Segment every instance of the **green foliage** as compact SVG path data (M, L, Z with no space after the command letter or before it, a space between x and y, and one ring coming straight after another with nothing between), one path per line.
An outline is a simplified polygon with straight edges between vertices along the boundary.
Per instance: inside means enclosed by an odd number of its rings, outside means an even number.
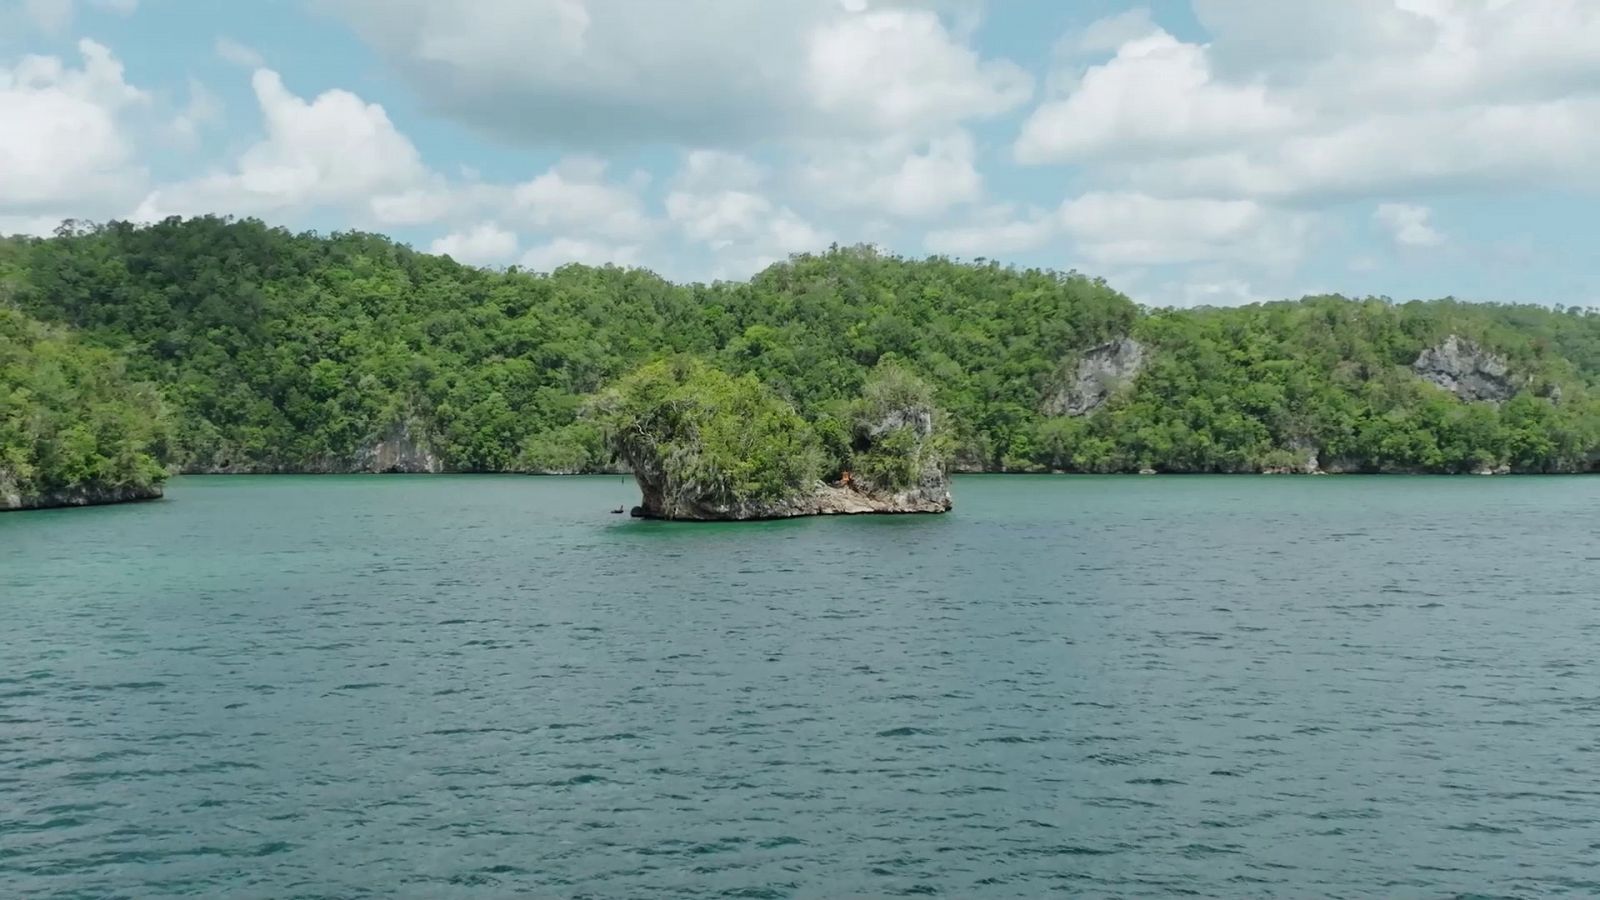
M550 432L531 435L523 441L515 465L518 471L545 474L574 474L583 472L591 466L591 462L604 454L604 439L599 429L591 422L576 422Z
M1249 471L1303 459L1308 451L1356 470L1462 471L1505 463L1526 471L1571 471L1589 467L1600 436L1600 315L1575 309L1320 297L1234 309L1143 312L1103 282L1072 273L888 256L859 246L794 257L740 283L674 285L637 268L566 266L550 274L475 269L363 233L294 234L259 222L209 218L77 227L57 238L0 240L0 299L122 356L130 379L157 384L175 423L164 459L186 469L290 470L348 458L399 421L416 419L447 468L460 471L595 470L607 465L605 442L578 420L585 398L652 359L689 353L735 376L752 375L805 419L824 457L867 474L875 461L858 458L856 405L874 368L885 362L919 373L948 417L949 455L958 469ZM1152 348L1147 369L1089 417L1053 419L1040 413L1065 364L1100 342L1130 334ZM1506 357L1521 393L1500 406L1466 403L1418 379L1409 367L1418 354L1451 333L1470 338ZM898 484L912 473L882 468L871 475Z
M0 307L0 486L27 495L77 488L145 488L165 480L165 470L156 459L165 438L164 416L155 388L126 379L121 361L109 351L84 345L62 329L44 326L11 309Z
M1315 448L1324 462L1347 470L1461 472L1507 464L1526 472L1584 471L1600 441L1600 357L1592 354L1591 338L1600 333L1600 318L1528 307L1459 304L1453 301L1396 305L1385 301L1321 297L1229 309L1159 310L1140 322L1134 333L1155 348L1154 359L1129 392L1079 424L1040 423L1035 459L1054 468L1117 472L1150 466L1164 471L1241 472L1301 465ZM1502 356L1525 383L1515 398L1505 404L1467 403L1419 378L1410 368L1421 352L1452 334L1469 337ZM1575 359L1552 352L1561 345L1573 348Z
M854 476L869 489L903 490L916 485L927 472L941 472L946 466L947 443L932 389L927 383L896 361L886 359L871 371L863 387L862 395L852 406L853 443L848 462Z
M681 356L644 365L598 397L590 414L607 436L613 449L637 470L663 475L662 481L686 496L727 504L784 498L811 486L823 472L823 454L809 426L790 405L779 398L752 375L732 376L697 359Z

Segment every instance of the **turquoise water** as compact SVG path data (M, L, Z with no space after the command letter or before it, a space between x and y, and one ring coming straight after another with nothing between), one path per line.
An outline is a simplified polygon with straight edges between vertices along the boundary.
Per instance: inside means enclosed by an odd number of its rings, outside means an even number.
M606 513L636 493L616 478L384 477L178 478L163 503L0 515L0 897L836 897L939 893L951 897L1118 896L1442 897L1600 894L1600 602L1600 479L961 478L953 515L693 526L638 522Z

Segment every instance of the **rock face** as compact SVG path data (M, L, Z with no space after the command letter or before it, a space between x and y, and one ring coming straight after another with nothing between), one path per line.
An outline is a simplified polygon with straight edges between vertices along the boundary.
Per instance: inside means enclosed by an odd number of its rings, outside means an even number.
M655 489L636 473L643 495L643 504L632 509L633 517L697 521L744 521L826 515L937 513L949 512L952 506L947 480L920 485L903 492L874 492L843 485L831 485L818 481L809 493L770 501L752 501L734 504L720 504L708 501L664 502L661 489Z
M1451 334L1439 345L1424 350L1412 366L1420 377L1451 392L1463 400L1501 402L1509 400L1517 391L1504 359L1483 349L1474 342Z
M1315 443L1306 439L1293 439L1288 442L1285 449L1293 460L1279 464L1267 466L1261 470L1263 474L1322 474L1319 451Z
M414 419L402 419L375 433L348 457L334 455L291 462L248 460L221 454L209 460L192 460L181 469L184 474L304 474L405 473L439 473L445 470L443 463L428 445L423 426Z
M81 485L66 489L39 493L23 493L8 473L0 470L0 512L33 509L97 505L154 500L163 497L163 489L159 484L145 487Z
M359 449L351 462L350 471L384 473L437 473L443 471L443 464L420 436L421 427L411 419L397 422Z
M1119 387L1133 380L1144 368L1148 359L1147 348L1129 336L1093 347L1084 353L1067 383L1044 400L1043 413L1056 416L1083 416L1091 413L1103 405Z

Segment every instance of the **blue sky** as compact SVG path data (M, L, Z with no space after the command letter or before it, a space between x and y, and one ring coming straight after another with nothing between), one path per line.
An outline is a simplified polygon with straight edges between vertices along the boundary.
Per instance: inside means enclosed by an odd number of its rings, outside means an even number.
M1600 304L1591 208L1600 184L1600 4L1580 0L1360 0L1315 5L1262 0L1168 0L1147 4L1029 0L396 0L0 0L0 231L46 233L62 218L143 220L208 212L249 215L295 228L376 230L471 263L545 269L571 261L641 264L676 279L742 278L788 253L867 241L901 254L981 257L1100 274L1140 302L1163 305L1228 304L1317 292Z

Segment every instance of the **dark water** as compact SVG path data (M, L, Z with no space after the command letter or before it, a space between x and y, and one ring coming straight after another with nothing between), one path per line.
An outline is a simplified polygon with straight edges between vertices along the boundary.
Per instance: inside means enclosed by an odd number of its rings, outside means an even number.
M179 479L163 504L0 515L0 897L730 897L955 896L1449 897L1600 893L1600 479L963 479L951 516L674 527L606 515L634 495L616 479L394 478Z

